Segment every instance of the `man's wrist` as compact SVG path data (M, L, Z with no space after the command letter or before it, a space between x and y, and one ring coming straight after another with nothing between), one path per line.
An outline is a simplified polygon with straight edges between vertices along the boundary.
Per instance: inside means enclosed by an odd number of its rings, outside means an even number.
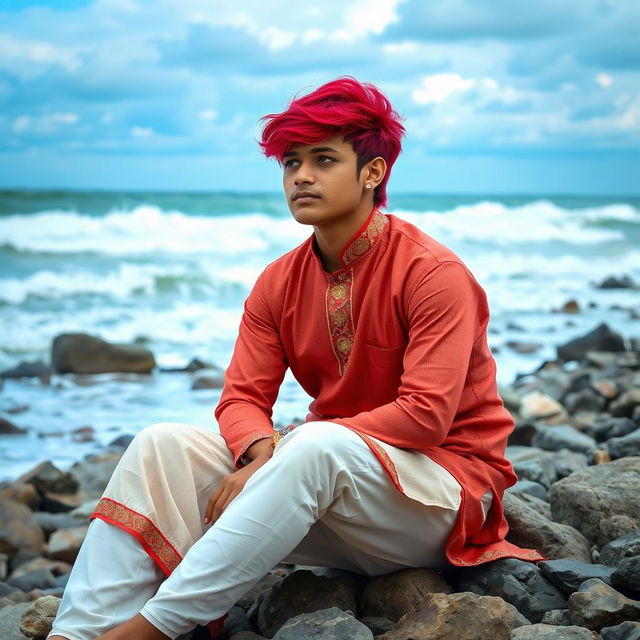
M259 457L264 458L270 458L273 451L272 438L266 437L252 443L246 450L244 455L252 461Z

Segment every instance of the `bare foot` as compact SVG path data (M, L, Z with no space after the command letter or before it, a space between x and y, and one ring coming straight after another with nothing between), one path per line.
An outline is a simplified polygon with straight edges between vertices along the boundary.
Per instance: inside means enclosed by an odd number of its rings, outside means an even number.
M100 636L97 640L130 640L134 638L137 640L169 640L169 637L161 632L144 618L140 613L133 617L133 618Z

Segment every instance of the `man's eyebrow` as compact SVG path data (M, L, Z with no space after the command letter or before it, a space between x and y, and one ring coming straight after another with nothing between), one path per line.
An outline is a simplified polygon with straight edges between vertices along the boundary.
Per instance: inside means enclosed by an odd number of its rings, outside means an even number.
M339 153L339 150L331 147L325 146L327 147L315 147L310 150L310 153L319 153L326 152ZM288 151L283 154L282 158L295 156L299 155L297 151Z

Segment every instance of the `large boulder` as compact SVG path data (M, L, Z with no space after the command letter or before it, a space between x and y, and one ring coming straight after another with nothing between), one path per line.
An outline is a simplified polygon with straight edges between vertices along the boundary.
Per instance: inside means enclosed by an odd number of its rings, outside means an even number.
M640 620L640 602L626 597L597 578L585 581L578 590L569 597L569 608L570 616L574 624L596 630L606 626L612 626L628 620Z
M601 564L590 564L568 559L541 561L537 565L548 579L564 592L569 593L577 591L582 583L589 579L598 578L610 585L614 568Z
M606 442L606 446L612 458L616 459L633 456L640 456L640 428L639 428L624 436L611 438Z
M77 556L88 529L88 525L83 525L74 528L59 530L54 533L49 540L48 549L48 556L53 560L59 560L73 564Z
M503 504L505 515L509 524L508 540L519 546L527 548L534 548L547 558L552 559L569 558L586 563L591 562L591 554L588 542L582 534L571 526L551 521L516 496L505 491Z
M640 457L627 457L607 464L598 465L577 471L570 476L553 484L550 493L550 503L554 520L576 527L592 544L600 547L621 536L640 527Z
M38 554L42 553L45 540L43 531L29 508L21 504L0 498L0 552L13 557L21 548Z
M49 461L44 461L33 468L21 476L16 482L24 484L28 483L32 484L43 493L50 492L62 494L74 494L78 489L78 481L67 472L63 472Z
M147 374L156 366L155 358L149 350L136 344L113 344L96 337L81 333L57 335L53 342L51 358L54 370L59 373L91 374L119 372Z
M519 627L512 632L512 640L600 640L601 636L598 633L585 628L574 625L568 626L556 626L544 624L535 624L535 625Z
M3 640L27 640L27 637L20 630L21 620L22 614L32 606L30 602L6 606L0 609L0 638Z
M380 636L376 640L452 640L510 640L513 629L528 624L515 608L498 597L484 596L465 592L450 594L432 593L426 595L413 611L406 614L402 617L395 628Z
M104 453L91 456L80 462L76 462L71 468L70 473L77 481L81 489L86 496L101 497L117 465L122 457L122 453Z
M373 640L373 635L370 629L352 616L336 607L332 607L310 613L302 614L289 619L278 631L272 639L277 640L300 640L304 638L312 638L316 640Z
M617 566L622 559L640 555L640 529L636 529L612 541L602 548L600 555L600 561L612 567Z
M375 616L397 621L406 613L412 610L422 599L427 593L452 593L453 589L436 571L421 569L408 569L370 579L363 592L360 602L361 614L365 616Z
M60 599L53 596L43 596L34 602L22 615L20 630L26 637L39 639L46 638L50 631L60 605Z
M607 325L603 323L589 333L570 341L563 345L557 348L558 358L565 361L576 360L582 360L588 351L597 351L618 352L625 351L625 346L624 341L621 335L612 331Z

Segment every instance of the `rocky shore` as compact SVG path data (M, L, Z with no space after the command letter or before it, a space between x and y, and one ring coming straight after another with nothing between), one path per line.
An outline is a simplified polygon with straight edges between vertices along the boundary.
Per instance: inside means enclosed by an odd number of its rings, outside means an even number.
M548 560L534 564L508 558L472 568L451 568L446 570L410 569L374 578L324 568L278 565L230 610L222 637L226 640L275 639L493 640L566 639L640 640L640 339L623 340L603 324L589 334L559 347L557 357L500 390L504 401L517 422L506 452L521 480L505 494L505 510L510 527L509 541L539 550ZM73 563L88 527L87 519L130 439L124 438L105 451L77 463L66 473L45 461L11 483L0 484L0 639L5 640L46 637ZM86 364L74 360L59 341L52 362L59 371L90 367L109 350L104 344L86 341L80 351L92 353ZM110 353L140 372L154 366L153 356L139 345ZM191 637L195 640L208 638L207 629L197 628ZM207 372L215 385L221 383L218 373ZM10 433L11 425L6 420L1 433ZM30 373L39 377L48 373L42 369Z

